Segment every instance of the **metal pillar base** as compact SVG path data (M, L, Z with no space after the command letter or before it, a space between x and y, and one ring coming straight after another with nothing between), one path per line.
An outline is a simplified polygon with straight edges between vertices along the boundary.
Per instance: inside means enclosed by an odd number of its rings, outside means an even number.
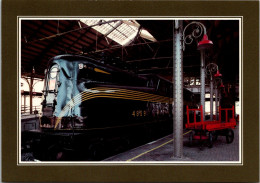
M186 161L191 160L191 158L184 156L180 157L182 158L174 157L175 156L171 157L171 160L174 161Z

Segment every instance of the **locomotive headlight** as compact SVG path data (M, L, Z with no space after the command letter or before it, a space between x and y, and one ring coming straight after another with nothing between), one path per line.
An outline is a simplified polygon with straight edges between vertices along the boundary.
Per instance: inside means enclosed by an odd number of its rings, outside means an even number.
M50 77L51 79L55 79L57 75L58 69L58 67L57 66L53 66L51 69L50 73Z
M59 78L58 79L59 66L56 64L52 66L49 72L48 84L47 85L49 91L51 90L55 90L57 86L56 87L56 82L57 82Z

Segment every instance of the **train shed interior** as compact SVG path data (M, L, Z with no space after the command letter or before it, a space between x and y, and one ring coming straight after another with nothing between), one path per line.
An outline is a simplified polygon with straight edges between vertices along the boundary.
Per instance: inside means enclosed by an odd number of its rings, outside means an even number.
M36 18L34 19L20 19L20 26L19 40L20 48L20 84L21 131L27 131L40 129L41 125L38 119L42 112L42 99L44 95L43 89L46 70L50 63L50 59L58 55L78 55L91 58L102 64L120 69L125 72L144 77L152 75L175 85L176 59L177 52L176 43L176 21L182 22L178 30L181 35L180 45L181 71L181 79L183 88L192 94L191 100L198 105L189 107L195 108L205 117L204 121L218 120L219 114L226 115L218 108L233 110L233 117L236 122L237 127L234 131L233 137L235 137L234 143L223 152L236 155L223 158L214 155L223 150L225 145L221 140L216 142L217 147L209 152L206 159L195 158L198 152L196 148L189 148L189 135L184 136L182 141L184 156L184 161L239 161L239 127L240 104L241 60L240 50L241 40L240 21L236 19L185 19L181 20L167 19L118 19L70 18L54 19L56 18L42 19ZM160 140L153 139L151 144L138 144L142 149L130 149L122 151L118 150L118 154L124 151L124 154L103 158L102 161L167 161L174 160L160 155L158 148L161 144L165 144L163 152L168 152L171 147L172 140L168 133L165 139L156 138ZM209 49L205 49L204 62L205 81L201 82L201 67L202 51L197 49L202 40L212 45ZM191 117L181 115L183 129L181 133L191 133L189 126L184 126ZM205 89L204 102L204 112L200 111L202 83ZM137 158L138 154L150 154L149 148L155 150L149 157ZM196 147L203 146L203 150L206 155L207 150L202 143ZM185 105L182 112L186 114L188 109ZM214 156L220 159L212 159L210 155ZM174 101L175 94L171 94ZM134 152L136 156L129 156ZM172 120L173 126L177 123ZM206 32L207 38L203 37ZM214 89L213 94L210 87ZM146 149L145 153L142 148Z
M33 75L33 79L44 79L44 70L47 68L48 62L52 57L62 54L82 54L118 67L133 73L142 74L156 74L168 80L172 81L173 55L173 20L139 20L135 21L119 20L115 22L111 25L105 24L99 26L101 30L108 26L107 31L103 34L94 28L87 27L99 21L96 20L87 24L80 20L21 20L21 76L24 78L29 78ZM228 88L227 96L233 103L238 100L239 72L239 25L237 20L200 20L207 28L207 34L214 44L213 48L207 53L206 59L206 63L216 63L223 77L222 79L224 87ZM185 45L185 50L183 53L183 74L185 87L190 88L195 92L200 83L200 54L196 47L198 46L194 42L189 45ZM110 38L110 32L114 33L113 36L123 40L136 33L139 29L144 30L149 34L148 38L144 33L139 34L127 43L118 42ZM184 26L194 20L184 20ZM29 91L23 93L29 96ZM37 91L34 95L41 95ZM121 29L127 33L120 32ZM106 20L98 20L102 22Z

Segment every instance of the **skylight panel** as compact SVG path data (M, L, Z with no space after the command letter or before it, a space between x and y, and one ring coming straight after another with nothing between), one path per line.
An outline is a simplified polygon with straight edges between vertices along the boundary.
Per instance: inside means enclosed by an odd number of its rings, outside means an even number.
M112 40L120 44L121 45L125 45L129 44L134 40L138 33L138 30L140 26L135 20L114 20L116 21L112 22L95 26L92 27L92 28L111 39ZM99 19L80 19L80 21L89 26L95 25L102 21L103 22L108 22L114 19L107 19L103 20ZM140 36L148 40L152 41L156 41L154 37L147 31L141 28L140 32Z
M113 28L110 24L102 24L100 25L91 27L96 30L102 34L104 34L104 35ZM95 25L101 22L100 21L99 19L81 19L79 20L89 26Z

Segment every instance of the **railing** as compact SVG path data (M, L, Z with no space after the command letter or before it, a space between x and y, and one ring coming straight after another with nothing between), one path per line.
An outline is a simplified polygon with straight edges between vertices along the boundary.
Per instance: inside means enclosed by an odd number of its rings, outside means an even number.
M217 121L215 118L214 122L215 121L221 122L221 112L224 111L225 113L225 122L233 122L233 119L235 119L235 115L234 106L231 107L233 108L221 108L221 106L219 106L219 118ZM199 121L200 122L204 122L203 119L203 112L202 107L201 105L199 109L191 109L187 106L186 105L187 119L187 124L188 124L192 123L190 121L190 113L192 110L194 117L193 115L194 121L192 122L196 124L198 121L197 122L196 119L196 112L200 112L200 115L201 121ZM228 111L232 112L232 117L229 119Z
M21 114L24 115L30 114L30 106L25 105L21 105ZM32 114L38 114L40 111L42 106L40 105L36 106L33 106L32 109Z
M219 105L219 120L221 123L221 111L225 111L225 122L226 122L230 121L228 119L228 111L232 111L232 118L230 119L235 119L234 115L235 117L234 112L234 106L231 107L233 108L221 108Z
M187 122L189 125L190 121L190 115L189 117L190 111L193 111L194 123L198 122L196 120L196 111L200 112L200 116L201 120L200 122L203 122L203 113L202 104L199 109L191 109L187 106L186 105L187 118Z

